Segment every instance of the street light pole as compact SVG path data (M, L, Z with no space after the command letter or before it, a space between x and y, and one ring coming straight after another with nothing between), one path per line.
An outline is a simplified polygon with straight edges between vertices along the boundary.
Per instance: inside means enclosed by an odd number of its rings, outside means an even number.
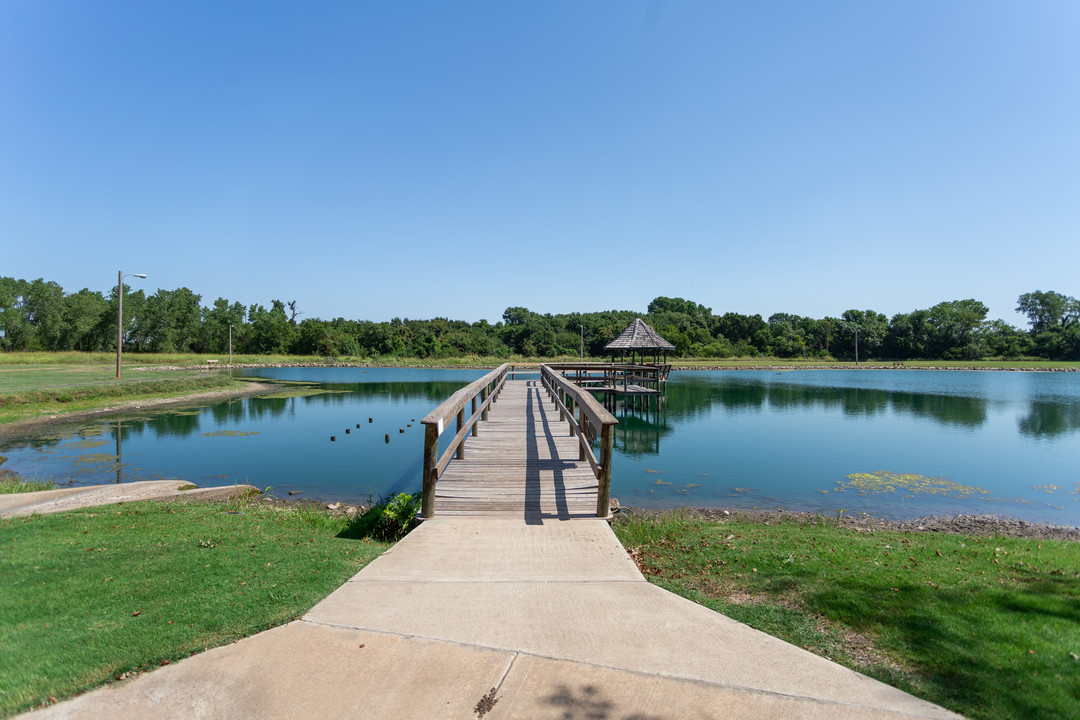
M232 361L232 356L233 334L233 326L231 323L229 326L229 364L231 367Z
M122 343L123 333L122 311L123 289L123 282L124 274L122 270L118 272L118 319L117 342L116 375L116 379L121 379ZM130 276L146 279L146 274L135 273Z
M856 369L858 366L859 359L858 352L858 326L856 325L854 329L855 331L855 363Z
M580 349L580 359L583 360L583 332L584 328L583 324L581 325L580 326L581 330Z

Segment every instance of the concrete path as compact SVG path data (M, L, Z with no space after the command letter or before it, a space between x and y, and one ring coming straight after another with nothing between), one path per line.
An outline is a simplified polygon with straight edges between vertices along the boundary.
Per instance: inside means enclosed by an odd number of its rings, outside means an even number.
M224 499L235 495L258 490L250 485L239 485L196 489L180 491L178 487L191 486L190 482L179 480L163 480L64 488L26 493L0 494L0 518L64 512L79 508L104 505L120 502L131 502L154 499L158 500L173 499Z
M752 629L647 583L603 520L583 519L526 524L522 518L438 517L422 525L297 621L32 714L31 718L148 718L371 718L477 718L477 705L494 690L495 705L483 718L585 719L734 718L772 719L952 718L956 715Z

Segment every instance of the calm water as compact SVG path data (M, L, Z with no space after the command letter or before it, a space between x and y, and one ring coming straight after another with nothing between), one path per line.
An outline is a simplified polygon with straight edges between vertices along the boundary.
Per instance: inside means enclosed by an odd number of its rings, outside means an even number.
M690 505L776 508L870 514L898 518L950 512L996 513L1035 521L1080 526L1080 373L809 371L676 372L661 402L637 408L619 404L612 492L624 505L664 507ZM0 447L9 468L31 478L52 478L82 484L180 477L202 486L247 482L285 496L289 490L308 498L354 501L419 488L423 429L418 420L460 387L482 375L482 371L292 368L259 370L250 374L294 382L279 397L243 397L208 407L98 420L52 431L49 435Z

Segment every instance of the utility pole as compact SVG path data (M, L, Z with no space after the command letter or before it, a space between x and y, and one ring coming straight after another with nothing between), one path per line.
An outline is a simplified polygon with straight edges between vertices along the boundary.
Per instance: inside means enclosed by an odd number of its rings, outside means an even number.
M118 272L118 319L117 342L116 378L121 380L122 341L123 337L122 307L123 293L123 280L124 274L122 270ZM147 275L139 273L135 273L131 276L145 279Z

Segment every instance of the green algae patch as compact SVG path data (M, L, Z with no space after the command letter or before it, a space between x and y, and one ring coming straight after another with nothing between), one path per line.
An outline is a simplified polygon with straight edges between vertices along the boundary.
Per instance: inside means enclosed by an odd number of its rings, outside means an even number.
M854 473L847 475L847 482L838 481L834 492L853 490L863 495L871 495L902 492L907 496L918 495L938 495L962 498L973 497L979 495L991 495L990 491L976 486L965 485L945 478L930 477L913 473L895 473L888 471L875 471L871 473Z

